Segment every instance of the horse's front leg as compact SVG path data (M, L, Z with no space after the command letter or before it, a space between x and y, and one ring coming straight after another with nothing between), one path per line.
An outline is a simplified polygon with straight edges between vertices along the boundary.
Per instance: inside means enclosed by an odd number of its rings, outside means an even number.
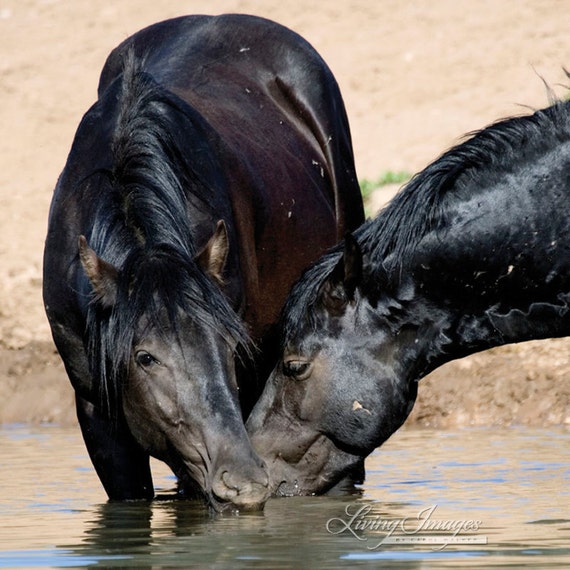
M148 454L143 451L134 439L122 418L110 419L103 415L99 409L76 394L77 416L80 424L84 440L92 462L109 498L113 500L151 500L154 495L154 490Z

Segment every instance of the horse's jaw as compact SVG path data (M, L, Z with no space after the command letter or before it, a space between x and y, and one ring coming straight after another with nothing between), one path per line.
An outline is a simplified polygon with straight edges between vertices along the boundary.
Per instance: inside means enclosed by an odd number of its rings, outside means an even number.
M362 483L364 479L364 456L340 450L327 436L319 435L298 461L288 461L281 453L264 455L269 472L271 493L275 496L304 496L325 494L332 489L339 489L341 484L343 490L350 491L354 484Z

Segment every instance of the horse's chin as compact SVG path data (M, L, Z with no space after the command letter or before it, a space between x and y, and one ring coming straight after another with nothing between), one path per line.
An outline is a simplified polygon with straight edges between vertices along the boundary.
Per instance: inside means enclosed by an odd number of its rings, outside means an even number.
M319 495L331 492L346 494L354 492L354 485L364 482L364 457L351 454L341 450L326 436L321 435L313 443L298 462L294 464L288 462L282 457L277 457L270 466L271 489L273 495L282 497Z

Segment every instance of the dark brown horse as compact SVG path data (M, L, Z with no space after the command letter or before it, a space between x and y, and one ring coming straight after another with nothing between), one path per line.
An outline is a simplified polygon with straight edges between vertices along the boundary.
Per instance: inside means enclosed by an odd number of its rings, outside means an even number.
M403 424L414 404L420 379L445 362L505 343L570 335L570 103L559 103L529 116L506 120L491 126L444 154L412 179L382 212L310 268L293 288L284 311L282 358L268 381L264 393L247 422L254 446L269 467L275 491L286 494L323 493L344 479L362 479L364 459Z
M52 202L44 260L44 301L53 336L76 392L78 418L90 456L110 499L149 499L154 493L149 464L150 454L168 463L188 494L205 496L213 507L260 508L268 496L267 471L250 446L238 400L238 386L246 414L272 358L271 331L291 284L311 261L362 221L362 206L354 169L349 130L341 96L330 70L308 43L290 30L264 19L247 16L185 17L158 23L130 37L110 54L101 75L97 101L82 120ZM266 350L251 349L250 340Z

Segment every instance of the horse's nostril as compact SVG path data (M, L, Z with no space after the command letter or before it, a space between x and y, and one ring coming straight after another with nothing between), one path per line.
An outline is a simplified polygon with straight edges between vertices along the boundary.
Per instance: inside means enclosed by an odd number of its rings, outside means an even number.
M231 478L228 471L224 471L221 476L221 480L227 490L226 493L226 498L231 499L238 495L240 490L235 484L231 482Z
M264 467L257 477L247 480L239 478L237 480L231 476L231 474L227 471L223 471L220 478L229 495L233 496L245 492L250 492L256 488L267 488L269 485L269 477L266 469Z

